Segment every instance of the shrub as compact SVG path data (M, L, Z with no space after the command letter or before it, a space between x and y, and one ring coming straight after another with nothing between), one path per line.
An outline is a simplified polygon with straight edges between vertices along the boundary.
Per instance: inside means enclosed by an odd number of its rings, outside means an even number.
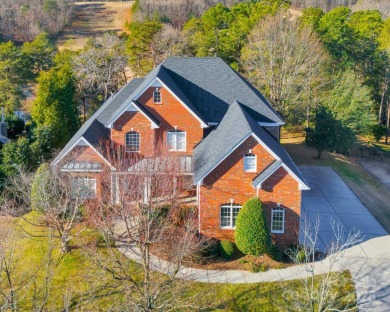
M272 245L270 249L270 255L272 258L273 259L277 261L281 261L283 257L283 252L280 248L275 245Z
M50 165L47 163L43 163L37 170L34 177L33 181L31 185L31 206L32 210L38 211L42 211L41 202L42 198L45 198L45 196L41 196L46 192L47 186L47 179L49 179Z
M372 134L376 142L379 142L382 137L383 136L384 136L386 132L386 128L384 126L380 125L376 125L372 126Z
M209 240L204 242L205 245L203 249L202 247L202 256L208 258L212 258L218 256L219 252L219 241L215 239L211 239Z
M263 263L252 263L251 271L256 273L260 272L264 272L268 270L268 265L266 263L262 262Z
M219 254L225 259L231 259L234 253L235 249L235 244L230 241L226 240L222 240L219 244Z
M265 216L263 211L261 202L257 197L253 197L244 204L237 217L235 235L235 240L239 250L246 254L258 256L268 252L271 244L271 240Z

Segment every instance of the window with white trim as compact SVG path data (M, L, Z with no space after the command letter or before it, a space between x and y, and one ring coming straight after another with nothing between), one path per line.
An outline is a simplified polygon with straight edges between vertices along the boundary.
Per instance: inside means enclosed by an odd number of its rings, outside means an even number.
M283 208L278 204L277 208L273 208L271 211L271 233L284 233L285 213L285 209Z
M96 180L95 178L85 177L76 177L72 179L71 186L71 190L72 198L91 199L96 197Z
M157 87L153 93L153 100L154 104L161 104L162 102L162 98L161 93Z
M225 204L220 206L220 227L223 228L235 228L236 224L236 220L239 212L242 206L237 204L231 203L227 204Z
M244 171L247 172L256 172L256 155L251 153L249 153L244 155Z
M140 150L140 135L139 133L134 131L129 131L131 132L127 132L125 138L126 152L139 152Z
M174 130L171 130L167 131L167 142L168 150L171 151L185 151L186 149L186 132L183 130L172 129Z

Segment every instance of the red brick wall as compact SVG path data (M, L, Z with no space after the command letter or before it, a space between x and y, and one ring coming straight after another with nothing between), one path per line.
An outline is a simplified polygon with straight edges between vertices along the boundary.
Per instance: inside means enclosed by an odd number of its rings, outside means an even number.
M159 88L162 96L162 104L153 104L153 93L156 89L152 87L147 90L138 100L141 103L146 106L149 111L161 122L160 128L156 130L156 137L161 140L165 145L166 141L166 131L172 129L176 126L178 130L186 130L186 151L184 154L192 155L193 148L203 138L203 130L201 127L200 123L169 91L163 88Z
M153 151L154 144L155 140L155 130L151 128L151 123L142 113L138 112L125 112L115 121L113 129L111 131L111 140L121 146L125 146L125 137L126 133L133 130L140 133L140 154L146 156L150 155Z
M220 205L227 203L232 199L234 203L243 205L246 200L257 195L257 191L252 185L252 180L270 164L274 161L273 157L251 136L204 179L204 184L200 189L200 201L201 233L215 238L222 239L234 240L234 229L220 229ZM270 209L275 207L278 202L286 209L285 234L273 234L273 241L282 246L286 246L296 242L299 225L300 203L300 193L297 182L281 168L270 177L263 185L263 189L259 191L259 196L261 200L268 219L270 222ZM244 172L243 156L248 152L250 148L253 154L257 154L257 172Z
M91 147L87 146L77 146L59 163L58 167L61 168L63 164L69 161L88 162L100 163L103 170L107 173L107 164ZM97 199L102 198L102 195L106 196L110 194L110 184L107 177L105 180L101 172L71 172L72 176L88 177L96 179L96 189Z

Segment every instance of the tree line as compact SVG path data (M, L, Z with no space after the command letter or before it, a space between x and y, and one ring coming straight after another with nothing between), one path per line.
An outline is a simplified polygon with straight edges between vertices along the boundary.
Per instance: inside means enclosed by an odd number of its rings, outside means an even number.
M32 40L38 35L43 32L50 33L58 33L69 20L72 12L72 4L75 0L31 0L27 1L23 0L2 0L0 3L0 41L13 40L23 42Z
M191 18L180 28L175 27L158 16L128 25L131 31L127 44L127 50L130 65L138 76L142 76L169 55L206 56L218 56L246 77L265 94L277 110L289 124L312 126L318 108L323 106L329 110L335 119L339 120L355 134L369 135L375 132L377 137L386 134L387 142L389 123L389 66L390 19L384 19L378 10L369 10L353 12L347 7L338 7L326 13L318 8L308 8L304 10L302 16L292 15L287 11L288 5L283 1L274 0L269 2L250 2L240 3L230 7L218 4L205 11L201 16Z

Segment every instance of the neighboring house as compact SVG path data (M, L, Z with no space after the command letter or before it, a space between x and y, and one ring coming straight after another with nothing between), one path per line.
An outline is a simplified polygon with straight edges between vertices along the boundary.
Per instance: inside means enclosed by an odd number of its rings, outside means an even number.
M53 161L52 166L57 166L76 175L78 183L84 183L90 190L90 197L110 196L102 190L110 189L111 196L115 200L115 177L118 173L98 145L104 140L124 147L128 153L133 153L139 156L138 168L142 167L142 160L153 154L153 147L159 142L166 146L168 154L180 156L183 161L180 170L191 176L198 209L200 233L216 238L233 240L236 217L243 203L253 196L258 196L262 202L267 215L274 242L282 246L297 243L301 208L301 190L308 190L308 185L288 154L279 142L280 128L284 122L258 90L219 58L184 58L174 57L168 59L154 69L143 79L134 79L108 100L101 107L82 127ZM100 174L104 168L110 168L112 175L111 182L102 182ZM137 166L132 166L127 171L137 171ZM76 149L78 154L69 158Z

